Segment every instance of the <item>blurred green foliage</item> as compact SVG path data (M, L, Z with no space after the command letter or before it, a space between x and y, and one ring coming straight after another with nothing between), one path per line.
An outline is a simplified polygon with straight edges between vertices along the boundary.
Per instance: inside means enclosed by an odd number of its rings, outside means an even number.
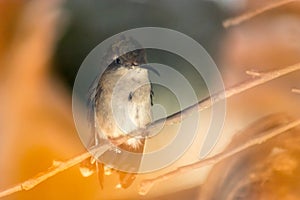
M62 77L68 86L72 87L77 71L84 59L93 48L107 38L122 31L134 28L151 26L156 27L163 27L173 29L181 32L191 37L200 43L216 61L219 42L221 38L222 30L221 22L224 17L223 11L214 3L210 1L188 0L186 1L178 0L103 0L99 1L93 0L84 1L80 0L68 0L65 5L65 9L69 17L66 29L57 46L54 59L55 73Z

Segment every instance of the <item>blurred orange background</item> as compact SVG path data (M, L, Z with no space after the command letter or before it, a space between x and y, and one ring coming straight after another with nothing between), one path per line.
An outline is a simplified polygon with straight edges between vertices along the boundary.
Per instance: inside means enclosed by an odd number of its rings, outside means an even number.
M53 71L54 65L53 59L58 45L66 30L71 17L63 8L63 2L59 0L48 1L44 0L40 1L2 0L0 4L0 190L7 188L25 180L50 167L54 160L65 160L86 151L78 136L73 122L71 106L72 101L70 90L63 79ZM214 57L222 73L226 86L231 86L250 77L244 73L247 69L264 70L270 70L300 62L300 3L292 3L264 14L242 25L225 30L218 30L218 34L222 33L217 44L213 44ZM290 92L291 88L296 87L300 88L300 73L297 72L266 84L242 94L228 101L227 115L222 142L217 147L215 152L221 151L229 142L233 134L251 122L267 114L284 111L294 116L300 117L299 96ZM3 199L86 199L139 199L136 187L132 188L127 191L116 191L113 187L101 191L96 175L86 178L82 177L77 165L51 178L29 191L16 193ZM166 187L162 191L158 186L150 196L143 198L168 199L172 196L160 197L155 196L181 191L174 194L178 198L197 199L200 181L193 180L190 175L161 184ZM272 1L263 2L258 1L243 1L241 12L248 9L253 9ZM190 36L197 27L192 25L190 32ZM169 183L173 184L175 189L167 187ZM187 164L180 160L177 165ZM219 15L218 20L222 20Z

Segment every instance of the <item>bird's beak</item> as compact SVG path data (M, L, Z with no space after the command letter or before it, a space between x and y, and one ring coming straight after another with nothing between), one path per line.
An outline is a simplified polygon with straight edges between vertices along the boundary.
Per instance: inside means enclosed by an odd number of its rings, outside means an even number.
M160 76L160 73L154 68L150 65L144 64L139 67L142 68L143 68L153 72L154 73L158 76Z

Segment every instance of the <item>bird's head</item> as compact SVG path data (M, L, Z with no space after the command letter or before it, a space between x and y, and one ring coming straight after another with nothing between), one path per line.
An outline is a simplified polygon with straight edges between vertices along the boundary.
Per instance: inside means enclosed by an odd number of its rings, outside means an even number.
M112 46L108 53L109 56L112 56L113 60L114 61L110 63L108 67L109 70L114 70L118 69L122 67L130 70L131 69L138 69L140 68L149 70L153 72L158 75L159 75L158 71L149 65L147 65L147 59L146 50L142 48L142 47L136 40L131 37L121 36L119 40L114 44ZM134 49L136 50L131 51L129 50Z

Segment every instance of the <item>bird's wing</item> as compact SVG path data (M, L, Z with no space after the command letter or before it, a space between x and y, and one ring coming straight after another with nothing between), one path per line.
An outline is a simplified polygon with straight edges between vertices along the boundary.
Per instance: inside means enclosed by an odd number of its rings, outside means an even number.
M87 109L88 107L87 119L89 123L89 128L92 133L88 143L86 147L89 149L90 148L94 147L96 144L95 130L94 121L94 115L95 101L96 93L101 93L101 88L100 88L98 83L99 81L99 77L96 77L93 82L89 89L88 94ZM88 158L82 162L80 164L80 171L83 176L86 177L90 176L98 170L96 164L95 160L92 156L92 158ZM101 187L103 187L102 185L101 183Z

